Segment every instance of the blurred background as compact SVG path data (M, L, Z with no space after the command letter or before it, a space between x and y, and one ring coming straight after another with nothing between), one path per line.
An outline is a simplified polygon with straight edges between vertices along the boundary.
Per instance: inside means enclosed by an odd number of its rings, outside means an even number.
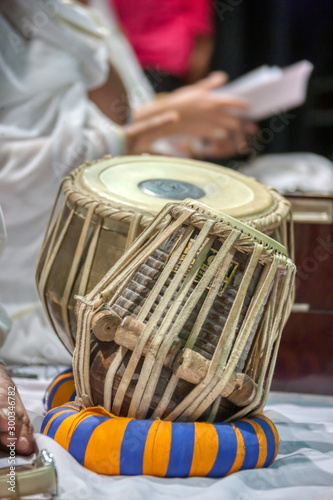
M174 0L157 5L153 0L145 0L134 17L134 3L130 0L114 0L113 4L125 33L130 41L145 72L156 92L167 92L187 84L196 82L217 70L226 72L231 81L263 65L285 67L302 60L309 60L315 66L308 84L307 97L303 105L277 115L283 124L278 131L271 132L271 118L259 122L259 139L248 156L235 155L228 158L215 158L214 162L242 171L266 184L272 185L288 196L294 208L296 264L299 270L294 310L284 332L273 384L273 389L306 392L332 393L330 379L333 372L333 362L327 349L333 350L333 292L331 287L333 262L332 248L322 243L329 242L333 231L332 163L324 161L333 159L333 17L333 2L329 0L247 0L199 0L190 2ZM316 258L318 247L326 254L322 261ZM274 155L254 162L255 156ZM295 178L289 182L287 178L295 173ZM312 153L293 156L289 153ZM264 140L264 131L269 132Z
M330 49L333 45L333 2L329 0L272 0L268 2L264 0L223 0L212 0L215 31L215 47L211 65L212 69L222 69L228 73L231 79L235 78L263 64L285 66L306 58L314 64L314 70L310 78L307 101L303 106L294 111L295 118L291 120L289 126L275 136L270 144L265 145L263 153L278 152L303 151L316 153L333 159L333 53Z
M333 0L321 0L139 0L1 0L0 7L3 47L0 56L1 83L0 102L0 136L5 142L0 151L0 198L9 237L0 268L0 296L7 294L7 309L13 306L12 316L22 317L35 308L41 309L34 278L35 264L54 201L59 180L85 161L97 160L107 153L116 156L151 153L207 160L238 170L278 190L289 199L294 209L295 259L298 269L295 307L283 337L276 373L275 388L292 391L316 392L332 394L333 352L333 143ZM313 65L304 104L257 122L242 100L242 96L223 90L223 86L264 65L282 68L304 60ZM22 292L22 275L27 277L27 297L17 306L17 289ZM41 332L49 326L41 315ZM276 117L279 121L279 128L271 126ZM271 97L272 89L267 97L272 114ZM22 356L27 354L21 342ZM13 348L8 344L8 357ZM1 354L6 358L6 345Z

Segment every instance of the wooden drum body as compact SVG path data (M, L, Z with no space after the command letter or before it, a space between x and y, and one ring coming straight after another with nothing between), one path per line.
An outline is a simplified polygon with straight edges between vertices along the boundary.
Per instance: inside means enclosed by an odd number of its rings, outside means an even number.
M36 277L39 293L52 325L60 338L70 352L75 348L76 320L74 313L75 296L89 293L167 202L193 198L243 221L286 245L287 241L286 222L290 207L289 203L274 191L243 175L226 168L196 161L145 155L138 157L105 158L97 162L84 164L64 179L58 196L65 195L60 210L52 226L52 215L38 261ZM59 196L54 211L59 204Z
M98 404L115 414L137 418L157 418L188 421L201 419L222 421L246 415L263 407L269 390L281 334L292 302L295 268L284 247L263 234L232 218L192 200L167 205L89 295L80 298L77 308L78 318L77 341L73 363L78 400L84 406Z
M333 193L304 193L299 192L286 194L293 207L295 238L295 261L297 268L295 287L295 302L283 336L273 381L273 389L280 391L328 394L333 395L332 375L333 371L333 253Z

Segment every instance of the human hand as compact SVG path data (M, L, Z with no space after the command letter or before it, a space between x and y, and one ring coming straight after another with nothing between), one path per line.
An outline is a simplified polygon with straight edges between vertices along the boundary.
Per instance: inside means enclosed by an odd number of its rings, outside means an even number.
M15 442L15 450L17 454L28 455L36 451L36 445L33 434L33 428L27 413L14 383L4 366L0 363L0 449L5 452L9 453L9 449L7 445L12 442ZM15 419L8 418L13 411Z
M179 119L177 112L168 112L142 120L140 122L125 126L123 129L125 135L126 145L126 154L133 155L137 154L153 152L152 146L154 142L162 137L166 137L173 134L173 128Z
M254 137L258 132L258 127L253 123L244 121L241 128L237 132L223 131L213 134L212 137L203 139L195 139L190 142L192 155L197 158L226 158L231 156L246 155L251 151L251 147L249 143L250 137Z
M184 134L205 139L209 139L217 133L224 131L228 133L238 134L244 126L244 120L239 116L240 112L245 110L249 107L246 102L236 97L226 94L221 94L213 91L222 86L227 80L227 75L222 72L214 72L204 79L192 85L185 86L158 99L142 106L135 112L134 117L135 121L149 118L157 114L172 110L177 112L179 116L179 120L174 125L173 134Z

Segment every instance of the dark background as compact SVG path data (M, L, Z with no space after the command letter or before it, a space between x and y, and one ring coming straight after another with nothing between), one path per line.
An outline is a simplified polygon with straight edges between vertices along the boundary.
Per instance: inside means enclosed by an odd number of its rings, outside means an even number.
M233 79L263 64L285 66L306 58L316 66L309 83L307 104L294 110L295 116L282 132L275 134L273 141L260 153L303 151L313 152L333 159L333 0L212 0L216 25L216 46L211 68L226 71ZM261 121L260 125L264 127L267 123Z

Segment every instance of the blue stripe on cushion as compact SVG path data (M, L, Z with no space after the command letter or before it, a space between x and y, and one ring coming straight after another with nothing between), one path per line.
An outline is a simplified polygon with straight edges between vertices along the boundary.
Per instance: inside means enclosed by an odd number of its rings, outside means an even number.
M188 477L191 469L194 448L195 434L195 427L194 423L178 423L172 425L171 447L168 467L167 472L165 477Z
M219 423L214 424L216 431L218 435L219 443L218 451L215 462L212 468L207 477L221 477L226 475L230 470L234 464L237 454L237 439L235 431L231 424Z
M53 399L55 394L61 385L68 381L74 380L73 374L71 373L66 377L60 380L56 383L47 397L47 403L49 408L51 408Z
M252 418L251 420L257 423L261 426L264 431L266 437L267 443L267 455L264 465L263 463L263 468L267 467L271 462L273 459L275 455L276 449L275 438L272 430L269 424L264 420L260 418Z
M98 426L105 422L110 420L110 417L94 416L88 416L83 419L77 426L71 437L69 446L68 451L81 465L84 465L85 454L87 446L92 434Z
M64 411L64 407L58 407L48 412L46 416L45 416L41 427L41 431L39 432L43 433L46 426L50 420L53 416Z
M143 475L143 460L146 441L149 431L153 421L149 420L131 420L126 427L121 446L120 459L120 475Z
M59 414L51 423L47 432L48 436L54 439L56 433L62 422L67 418L72 415L77 414L77 411L73 410L64 410L62 407L62 413Z
M242 435L244 440L245 450L245 455L243 463L240 470L255 468L257 464L259 456L259 442L257 434L253 426L247 422L237 421L233 423L240 431Z

